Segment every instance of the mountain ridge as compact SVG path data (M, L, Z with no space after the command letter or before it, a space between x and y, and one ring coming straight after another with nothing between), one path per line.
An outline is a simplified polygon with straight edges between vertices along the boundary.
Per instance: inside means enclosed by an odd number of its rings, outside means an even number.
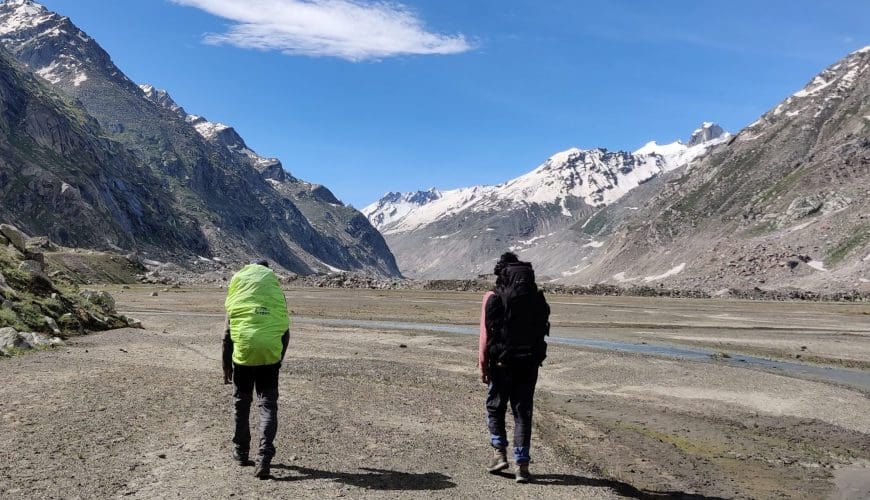
M679 141L663 146L667 151L611 152L604 148L585 149L573 148L555 154L530 172L500 184L469 187L446 191L433 190L410 193L391 193L362 210L373 224L382 232L396 255L403 272L414 277L453 277L486 272L486 263L507 247L520 248L523 241L539 241L564 233L566 240L553 245L564 253L574 244L584 245L590 242L565 233L572 225L589 217L599 208L613 203L638 187L666 173L685 167L730 138L729 134L715 124L705 124L695 133L707 133L707 138L690 147ZM543 255L545 272L556 272L561 259ZM450 253L460 264L449 262L439 255L445 246L450 248ZM463 239L476 240L464 245L458 241Z
M226 147L230 143L241 145L245 143L232 128L193 119L165 92L137 86L112 62L110 56L92 39L69 20L29 0L15 0L0 4L0 43L25 66L57 90L75 100L98 122L104 135L129 149L162 187L154 191L197 230L205 244L179 246L170 239L148 249L157 256L182 263L198 255L217 256L229 261L246 261L253 255L269 258L286 269L303 274L343 269L395 276L399 274L394 258L382 238L359 212L343 205L324 187L305 183L285 173L279 161L262 157L245 148L236 151ZM134 250L137 238L131 237L119 242L122 247ZM33 221L21 217L15 221L28 230ZM52 229L31 232L50 234ZM211 129L213 137L199 129Z

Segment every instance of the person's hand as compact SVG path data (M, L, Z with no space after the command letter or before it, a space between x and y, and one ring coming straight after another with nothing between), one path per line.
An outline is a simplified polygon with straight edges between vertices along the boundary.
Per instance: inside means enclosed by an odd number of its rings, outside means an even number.
M225 368L224 371L224 385L228 385L232 383L233 375L233 369L231 368Z
M489 385L490 382L490 378L487 372L487 371L482 369L480 373L480 377L481 381L484 385Z

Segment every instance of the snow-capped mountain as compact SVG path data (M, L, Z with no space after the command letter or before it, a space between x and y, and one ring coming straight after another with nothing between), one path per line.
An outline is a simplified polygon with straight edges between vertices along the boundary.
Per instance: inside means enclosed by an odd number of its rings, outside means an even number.
M255 154L233 128L189 114L166 92L149 85L137 86L117 67L99 44L69 20L30 0L8 0L0 4L0 44L26 70L38 75L53 91L71 97L69 111L95 121L102 135L132 153L139 167L135 172L151 178L141 181L162 187L154 190L161 203L177 212L177 220L157 220L166 227L146 232L126 234L108 241L91 241L92 246L111 245L134 250L146 245L153 256L184 263L202 256L218 256L228 262L246 262L253 255L264 256L287 269L301 274L336 269L367 271L385 275L398 275L398 268L384 240L361 213L340 203L326 188L295 179L285 171L278 160ZM38 234L59 235L69 216L64 210L57 210L48 217L36 211L17 221L24 229L42 223ZM93 209L130 229L127 220L138 218L143 207L126 208L97 206ZM68 170L49 173L71 187L84 186L85 180L71 177ZM109 198L101 193L90 197L98 205ZM105 189L113 189L107 180L98 178ZM181 231L182 238L168 238L173 231Z
M693 146L689 146L679 141L661 146L651 142L635 153L609 151L602 148L586 150L574 148L555 154L529 173L498 185L487 185L443 191L434 190L411 193L390 193L361 211L386 237L404 273L413 276L442 277L486 271L483 262L507 247L522 248L551 244L570 226L583 222L598 209L613 203L641 185L663 174L688 165L702 157L712 148L728 140L730 136L715 124L706 123L692 135ZM471 263L471 268L439 260L436 256L449 240L458 241L469 240L469 244L454 244L451 255L460 261Z
M688 146L679 141L661 146L652 141L634 153L608 151L602 148L587 150L574 148L555 154L531 172L502 184L441 191L434 189L412 193L389 193L376 202L361 210L378 229L387 234L412 231L437 220L467 211L484 212L507 207L519 208L533 204L542 205L558 205L564 217L574 217L568 205L580 201L589 207L598 207L612 203L639 185L658 175L686 165L702 156L712 147L728 140L731 136L717 125L707 122L692 135L693 146Z

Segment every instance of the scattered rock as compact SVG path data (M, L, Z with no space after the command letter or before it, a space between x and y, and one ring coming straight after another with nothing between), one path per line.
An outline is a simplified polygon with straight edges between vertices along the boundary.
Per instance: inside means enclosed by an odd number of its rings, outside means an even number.
M0 234L3 234L12 244L15 248L22 252L26 252L26 242L29 237L26 234L19 230L14 226L7 224L0 224Z
M409 347L405 344L400 344L399 347L402 348L406 348Z
M122 287L121 288L125 290L129 290L131 287L128 285L122 285Z
M150 294L151 297L158 297L158 295L159 295L157 291L155 291Z

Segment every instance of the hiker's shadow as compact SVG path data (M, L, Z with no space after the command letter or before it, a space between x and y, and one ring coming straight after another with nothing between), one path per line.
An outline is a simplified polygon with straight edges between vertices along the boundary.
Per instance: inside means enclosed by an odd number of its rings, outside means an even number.
M295 474L278 477L273 474L273 479L277 481L293 481L323 479L332 480L347 485L370 490L399 490L403 491L442 490L457 487L449 476L439 473L412 473L370 468L360 468L360 473L351 473L326 471L303 467L278 464L273 464L271 469L289 471Z
M611 479L595 478L565 474L534 474L533 481L537 485L568 486L582 486L596 488L607 488L612 490L620 496L642 500L659 500L670 499L693 500L725 500L720 497L674 491L659 491L643 490L624 482ZM508 478L513 478L514 474L499 472L498 475Z

